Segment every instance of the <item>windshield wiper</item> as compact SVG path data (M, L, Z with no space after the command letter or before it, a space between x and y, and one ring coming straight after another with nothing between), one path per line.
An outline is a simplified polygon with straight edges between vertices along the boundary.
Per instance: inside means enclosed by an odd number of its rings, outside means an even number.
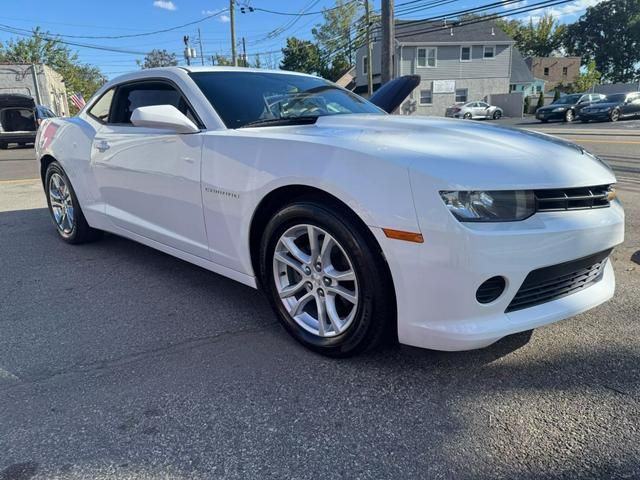
M298 125L315 124L319 116L317 115L312 116L308 115L306 116L301 116L280 118L264 119L253 121L246 124L240 128L267 126L275 126Z

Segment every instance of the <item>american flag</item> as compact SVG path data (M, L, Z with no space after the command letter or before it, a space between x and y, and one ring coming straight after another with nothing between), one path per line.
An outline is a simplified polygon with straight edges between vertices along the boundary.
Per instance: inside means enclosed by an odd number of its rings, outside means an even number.
M77 92L72 95L71 95L70 99L75 106L79 109L82 109L85 105L86 103L81 93Z

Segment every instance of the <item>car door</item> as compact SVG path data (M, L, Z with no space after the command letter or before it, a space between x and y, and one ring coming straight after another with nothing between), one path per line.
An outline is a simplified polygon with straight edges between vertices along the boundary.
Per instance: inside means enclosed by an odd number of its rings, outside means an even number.
M114 95L107 122L97 131L92 148L92 167L101 198L105 205L105 212L115 225L128 231L160 243L203 258L209 258L207 237L204 224L201 188L201 163L203 139L201 133L181 134L165 129L136 127L131 124L131 115L136 108L154 105L173 105L199 125L201 125L182 93L172 84L163 80L145 80L118 86Z
M472 115L472 118L475 118L482 117L481 109L479 109L478 104L478 102L473 102L468 104L467 105L467 106Z
M484 102L477 102L477 108L478 116L486 118L490 118L490 105Z

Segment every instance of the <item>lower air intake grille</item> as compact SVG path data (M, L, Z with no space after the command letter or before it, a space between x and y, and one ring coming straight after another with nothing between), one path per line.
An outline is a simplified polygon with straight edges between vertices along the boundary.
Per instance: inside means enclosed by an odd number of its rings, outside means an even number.
M505 311L510 312L527 308L564 297L584 289L599 281L602 277L607 259L611 251L611 249L593 255L572 261L535 270L529 273L515 296Z

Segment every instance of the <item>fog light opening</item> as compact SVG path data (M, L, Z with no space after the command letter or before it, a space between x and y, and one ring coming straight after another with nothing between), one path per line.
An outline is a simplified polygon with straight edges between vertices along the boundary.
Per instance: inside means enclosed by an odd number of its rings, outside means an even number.
M476 299L479 303L484 304L491 303L499 298L505 290L506 284L505 278L501 276L495 276L490 278L481 284L476 293Z

